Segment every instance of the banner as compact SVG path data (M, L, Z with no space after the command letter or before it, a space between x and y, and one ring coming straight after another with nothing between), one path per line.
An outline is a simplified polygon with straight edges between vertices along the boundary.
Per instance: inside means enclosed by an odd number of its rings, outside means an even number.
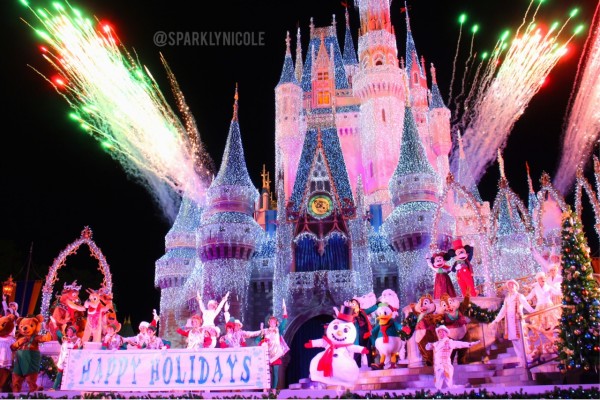
M67 365L63 373L61 390L98 391L160 391L183 390L188 391L266 389L270 388L270 372L267 345L253 347L204 349L199 352L185 349L148 350L70 350Z

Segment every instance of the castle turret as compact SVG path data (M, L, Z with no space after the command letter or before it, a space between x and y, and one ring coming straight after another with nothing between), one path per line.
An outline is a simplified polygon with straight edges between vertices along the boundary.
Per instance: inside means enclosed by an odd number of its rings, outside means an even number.
M448 156L452 147L452 142L450 134L450 110L445 106L438 86L435 67L431 64L432 87L431 88L431 100L429 106L429 132L431 143L431 149L435 158L435 167L442 183L449 171L449 161Z
M238 118L238 97L236 88L234 110L223 157L219 171L207 191L207 205L196 237L198 254L200 262L195 274L202 279L187 286L186 294L192 308L196 307L195 294L197 290L203 293L204 299L220 299L227 291L231 291L231 314L242 316L244 310L239 308L244 302L250 279L250 261L265 233L253 218L255 204L260 197L248 174L242 144Z
M420 294L430 290L431 278L425 263L425 258L428 254L430 241L435 239L438 248L447 248L450 241L451 227L448 223L449 216L443 209L437 238L430 237L433 220L438 201L437 194L437 176L426 156L411 109L407 103L405 110L404 125L399 162L389 183L389 189L395 208L382 226L384 232L399 257L398 269L398 276L401 287L400 292L401 304L416 300Z
M302 145L303 138L301 132L303 131L302 112L302 91L296 77L290 51L290 38L288 33L286 39L286 52L280 79L275 89L276 112L275 126L276 168L281 168L281 171L277 170L276 173L281 172L283 175L286 199L290 197L298 166L299 153L298 150Z
M398 65L398 55L394 30L390 21L389 0L359 0L357 4L359 9L361 25L358 43L359 70L353 77L353 94L360 99L360 117L359 127L362 150L363 181L365 188L367 205L377 204L382 205L384 219L392 210L388 187L388 183L398 162L404 114L405 84L402 72Z
M181 335L176 333L177 328L184 324L189 314L189 310L181 300L181 291L188 278L193 274L197 259L196 248L196 232L200 224L201 211L196 203L187 196L183 196L178 214L165 239L166 254L156 261L155 280L155 286L161 290L160 303L160 336L174 343L183 344Z

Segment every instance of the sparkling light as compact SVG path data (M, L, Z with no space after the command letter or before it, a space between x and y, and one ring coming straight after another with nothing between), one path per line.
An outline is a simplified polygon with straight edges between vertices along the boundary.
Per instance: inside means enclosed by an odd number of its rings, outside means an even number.
M524 17L523 23L509 44L504 41L508 39L508 32L503 33L487 63L483 76L477 87L477 92L469 104L465 103L460 113L466 113L462 123L468 126L464 134L465 153L471 164L474 179L477 183L495 158L496 151L504 147L508 136L514 124L523 113L532 98L540 88L544 79L560 59L566 46L573 37L561 38L561 33L569 21L570 16L557 32L551 30L545 33L533 23L538 9L526 24L527 13ZM508 47L506 54L502 54L504 45Z
M568 193L575 179L577 167L587 163L594 146L600 136L600 18L599 3L594 14L594 27L590 31L579 63L575 85L571 94L569 115L563 142L560 161L554 181L557 188L564 194Z
M166 215L173 216L176 212L178 198L173 195L173 190L188 193L200 201L204 192L204 186L195 171L194 154L185 128L166 101L149 71L131 56L127 50L119 44L113 28L105 23L97 25L67 4L54 2L52 9L36 10L28 7L41 25L35 31L46 43L46 50L42 55L61 76L60 80L46 78L66 100L73 109L71 116L106 149L113 158L120 162L125 171L145 184L161 205Z

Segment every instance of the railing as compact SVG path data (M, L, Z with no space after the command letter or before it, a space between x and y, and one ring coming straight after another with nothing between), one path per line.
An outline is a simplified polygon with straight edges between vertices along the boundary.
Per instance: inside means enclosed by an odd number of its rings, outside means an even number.
M527 368L532 368L554 361L558 358L558 351L557 342L559 331L558 327L554 326L549 329L544 329L541 323L543 317L556 312L565 308L574 308L571 306L565 306L558 304L541 310L530 313L524 316L526 335L525 351L528 359Z
M479 293L485 293L486 285L492 285L492 293L495 293L497 297L504 297L505 287L507 280L499 281L489 284L483 283L475 287ZM531 286L535 283L535 274L513 279L519 283L519 292L527 296L531 290Z

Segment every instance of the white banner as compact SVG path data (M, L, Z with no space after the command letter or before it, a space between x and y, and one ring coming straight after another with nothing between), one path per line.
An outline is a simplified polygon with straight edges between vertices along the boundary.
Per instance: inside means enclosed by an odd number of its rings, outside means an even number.
M252 347L203 349L201 352L184 349L146 350L70 350L67 365L63 373L61 390L98 391L122 391L221 390L270 389L270 376L268 350L266 345Z

